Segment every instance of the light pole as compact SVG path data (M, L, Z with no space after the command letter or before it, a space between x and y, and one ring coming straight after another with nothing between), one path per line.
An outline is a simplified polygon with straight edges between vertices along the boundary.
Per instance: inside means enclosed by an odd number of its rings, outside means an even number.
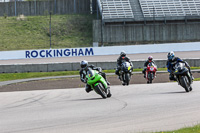
M154 45L155 43L155 7L153 7L153 21L154 25L153 23L154 31Z
M102 46L104 46L103 41L103 1L102 3L102 13L101 26L101 42Z
M51 48L51 10L50 13L50 19L49 26L50 38L50 50Z
M17 14L16 7L17 9L16 4L16 0L15 1L15 16L17 16Z
M35 7L35 16L37 12L36 5L36 0L35 1L34 3Z

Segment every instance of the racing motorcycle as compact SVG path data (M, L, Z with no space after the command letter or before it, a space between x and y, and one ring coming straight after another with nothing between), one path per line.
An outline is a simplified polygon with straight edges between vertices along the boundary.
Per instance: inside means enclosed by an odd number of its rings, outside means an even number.
M191 85L193 81L192 82L192 78L187 67L186 68L185 63L184 63L179 62L175 64L174 69L175 69L174 72L173 72L176 77L176 79L179 85L180 85L184 88L186 92L192 91L192 87Z
M86 77L87 80L87 84L90 85L93 90L98 94L102 96L102 98L107 98L111 97L111 94L110 89L107 84L107 83L104 78L100 75L98 71L94 70L93 71L90 67L89 70L88 69Z
M157 67L154 63L150 62L147 66L146 71L146 77L147 83L152 83L152 81L156 76Z
M130 63L125 61L124 61L121 66L121 69L119 73L120 75L120 79L124 82L121 84L125 85L129 85L129 83L131 78L132 72L132 68L131 70L132 67Z

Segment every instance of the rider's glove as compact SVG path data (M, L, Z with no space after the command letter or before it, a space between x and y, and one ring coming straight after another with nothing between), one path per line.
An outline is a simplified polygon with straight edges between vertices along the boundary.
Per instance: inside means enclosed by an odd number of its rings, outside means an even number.
M102 70L99 66L98 68L98 71L101 72L102 72Z

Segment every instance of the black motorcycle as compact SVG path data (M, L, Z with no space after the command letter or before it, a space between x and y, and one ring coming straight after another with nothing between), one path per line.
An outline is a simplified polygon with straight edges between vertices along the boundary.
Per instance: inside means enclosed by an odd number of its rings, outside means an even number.
M120 73L120 79L124 82L121 84L125 85L129 85L129 83L131 78L132 72L132 67L130 63L128 62L123 62L121 66L121 69L119 73Z
M184 88L186 92L192 91L192 87L191 85L193 81L192 82L192 78L187 67L186 68L185 63L178 62L175 66L174 68L175 70L174 69L174 74L176 77L176 79L179 84L180 85Z

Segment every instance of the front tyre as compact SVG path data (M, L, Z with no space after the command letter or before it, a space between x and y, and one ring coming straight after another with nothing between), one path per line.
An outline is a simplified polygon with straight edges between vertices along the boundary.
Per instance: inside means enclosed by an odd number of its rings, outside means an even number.
M182 76L180 80L181 86L186 90L184 91L189 92L190 90L190 84L188 79L187 76Z
M129 73L125 73L125 81L126 85L129 85L130 77L129 78Z
M149 83L152 83L153 78L153 74L151 73L149 73Z
M94 86L94 88L96 92L97 93L103 97L101 98L105 98L103 99L107 98L106 90L102 84L102 83L97 84L99 85Z

